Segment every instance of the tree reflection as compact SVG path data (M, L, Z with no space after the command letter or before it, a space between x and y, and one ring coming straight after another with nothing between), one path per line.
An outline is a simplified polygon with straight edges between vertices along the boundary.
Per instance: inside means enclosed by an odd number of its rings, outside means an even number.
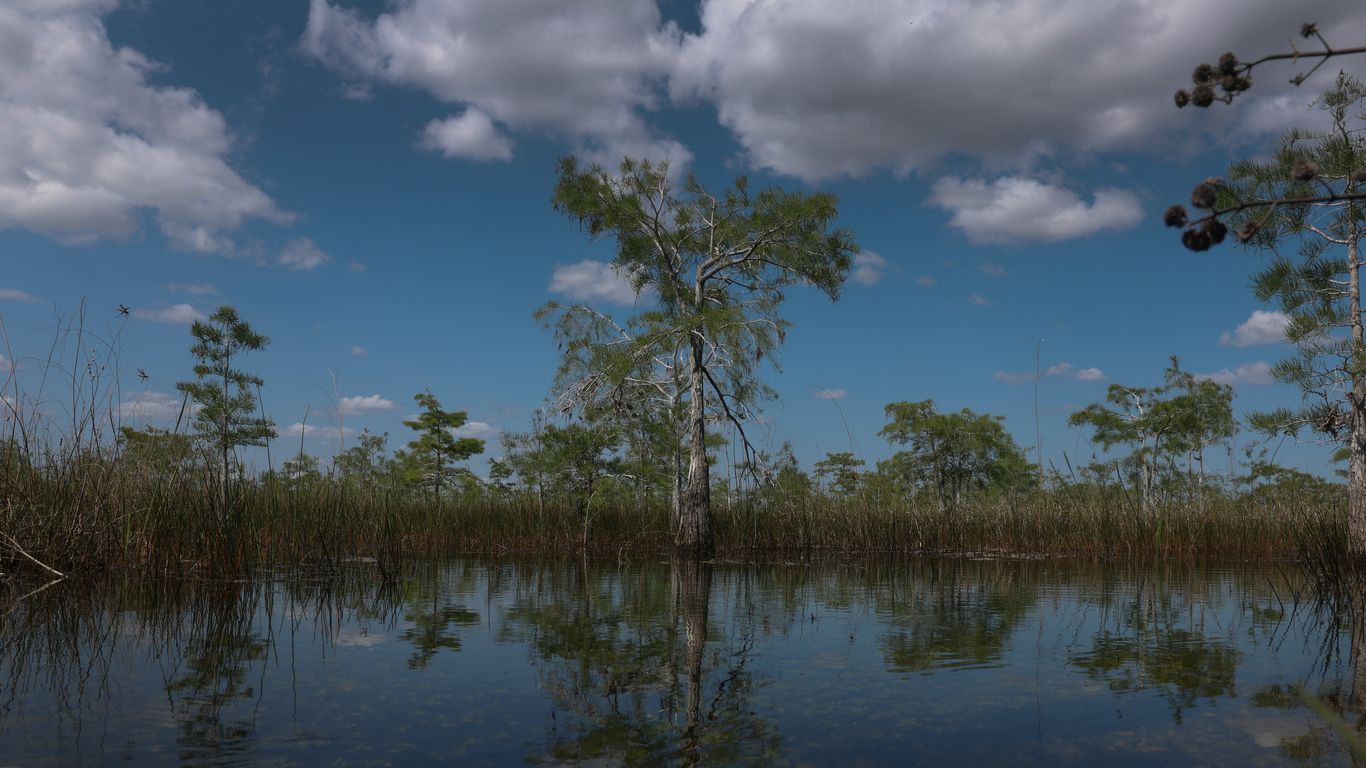
M880 641L888 669L901 674L923 672L942 667L981 666L997 664L1012 633L1027 617L1037 597L1038 585L1019 566L1005 571L980 564L949 561L909 569L909 577L893 582L889 593L879 597L878 606L888 615L892 629Z
M1234 696L1240 652L1229 642L1210 638L1201 630L1204 604L1194 597L1199 591L1172 589L1167 583L1143 582L1125 589L1106 589L1108 599L1120 601L1117 608L1103 605L1113 620L1104 622L1089 650L1073 657L1069 662L1092 679L1104 682L1113 693L1128 694L1150 689L1159 692L1166 701L1176 723L1202 699L1212 703L1221 698Z
M777 754L777 729L753 712L753 638L748 627L735 627L734 635L719 636L712 622L713 565L693 560L674 560L665 579L656 568L635 569L618 574L595 570L585 563L569 570L533 576L505 618L504 639L529 644L544 687L556 704L548 736L547 752L554 760L568 762L620 762L631 764L765 763Z

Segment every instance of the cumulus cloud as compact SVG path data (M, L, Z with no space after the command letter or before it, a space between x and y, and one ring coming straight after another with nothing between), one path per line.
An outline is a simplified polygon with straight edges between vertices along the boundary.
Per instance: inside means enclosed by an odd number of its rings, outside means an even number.
M276 264L292 271L310 271L328 262L331 258L318 247L311 238L297 238L289 243L277 257Z
M1142 208L1133 194L1115 189L1098 189L1089 204L1069 189L1023 177L1002 177L990 182L980 179L965 179L949 176L934 183L929 203L951 212L950 225L962 231L971 242L979 244L1007 244L1025 242L1055 242L1093 235L1103 231L1125 229L1135 225L1142 219Z
M188 304L182 303L156 309L137 309L132 312L133 316L140 319L171 324L190 324L196 321L204 321L208 319L204 313Z
M631 283L608 263L589 259L577 263L556 266L548 290L574 300L587 301L603 301L623 305L630 305L636 303L638 296Z
M209 295L217 293L217 289L214 285L207 283L176 283L167 283L163 288L170 293L183 293L191 295Z
M1004 277L1008 274L1006 268L1002 265L994 263L986 263L981 266L981 272L990 277Z
M1042 373L1042 377L1064 377L1086 382L1098 381L1104 379L1104 373L1099 368L1093 367L1078 369L1072 364L1067 362L1062 362L1045 368ZM995 380L1010 384L1017 384L1035 381L1035 372L1010 372L998 370L992 375Z
M487 114L475 108L469 108L459 115L440 120L433 121L426 126L419 144L421 148L438 152L449 158L459 158L480 161L507 161L513 158L513 142L499 131Z
M847 391L843 389L820 389L815 392L814 396L816 399L833 400L843 400L847 399L848 395Z
M195 251L231 252L235 249L230 233L252 218L286 223L292 217L227 164L233 141L224 118L189 88L152 85L149 80L164 68L134 49L113 47L100 16L118 4L112 0L69 0L55 3L29 2L0 4L0 125L0 229L22 228L71 242L132 236L148 213L175 247Z
M0 300L16 301L24 303L39 303L40 299L24 291L10 288L0 288Z
M1248 319L1231 332L1223 332L1220 337L1220 346L1243 348L1251 346L1273 344L1285 341L1286 330L1289 324L1289 317L1284 313L1277 311L1254 310Z
M118 413L122 419L143 422L164 422L191 417L198 412L200 406L191 402L187 402L183 396L171 395L147 390L121 402L118 407Z
M331 439L346 438L354 435L355 431L350 428L343 428L316 426L300 422L296 422L287 426L282 434L286 437L295 437Z
M485 422L479 421L469 421L460 427L451 431L452 435L458 438L476 438L486 440L496 437L501 431Z
M1280 109L1265 107L1285 98L1301 108L1317 89L1295 91L1286 81L1297 71L1289 65L1260 79L1235 110L1177 111L1171 103L1172 91L1186 83L1202 52L1211 57L1227 49L1250 54L1283 50L1303 19L1315 19L1330 40L1351 39L1366 23L1366 7L1336 0L1306 0L1293 8L1275 3L1244 5L1233 15L1222 0L1155 0L1138 4L1084 0L1006 0L990 3L944 2L940 0L862 0L855 6L811 0L702 0L700 33L684 35L670 88L676 99L710 101L754 165L809 179L866 173L880 167L903 173L953 153L976 157L996 165L1019 165L1063 149L1078 153L1151 149L1155 142L1172 146L1201 131L1224 136L1235 130L1275 136L1285 127ZM1314 82L1332 80L1327 67Z
M1250 385L1264 385L1271 384L1274 379L1271 372L1271 367L1268 363L1260 361L1241 365L1231 369L1226 367L1212 373L1194 373L1195 378L1213 381L1217 383L1231 385L1245 384Z
M886 259L878 254L871 251L862 251L854 256L853 267L848 279L853 282L867 286L876 285L884 276L888 263Z
M642 116L659 105L660 90L677 57L679 32L674 25L663 23L656 0L593 0L564 4L524 0L449 2L442 0L407 0L373 18L325 0L311 0L308 21L300 46L308 54L363 87L358 93L367 96L369 83L415 87L443 102L464 107L460 115L428 125L419 143L452 156L486 160L511 158L512 144L494 126L567 138L577 144L581 154L617 162L623 154L686 163L690 154L678 142L655 135Z
M343 397L339 402L339 408L343 414L352 414L395 409L395 402L376 394L365 396Z
M967 299L970 304L976 307L985 307L990 306L991 302L983 296L975 293L972 293L968 295Z
M917 286L926 287L930 287L936 284L936 280L932 277L927 275L923 275L916 279Z
M368 349L362 346L357 345L353 345L350 351L353 356L362 357L368 355Z

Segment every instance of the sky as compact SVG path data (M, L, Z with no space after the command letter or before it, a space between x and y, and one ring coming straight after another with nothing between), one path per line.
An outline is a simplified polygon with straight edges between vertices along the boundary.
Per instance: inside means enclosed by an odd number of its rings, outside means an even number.
M853 451L871 464L893 451L878 435L887 402L932 399L943 409L1001 414L1021 445L1035 446L1035 362L1039 356L1038 423L1045 459L1056 467L1088 462L1094 450L1066 415L1104 397L1108 384L1157 385L1171 354L1188 370L1233 384L1237 413L1299 403L1299 392L1271 381L1269 366L1292 351L1281 340L1283 317L1251 295L1250 276L1267 257L1230 245L1192 254L1160 220L1162 210L1234 160L1264 154L1287 128L1323 125L1309 102L1333 80L1335 65L1292 87L1293 63L1258 69L1254 88L1231 105L1176 110L1171 99L1197 65L1231 49L1245 59L1297 45L1300 23L1315 20L1330 43L1353 46L1366 24L1366 6L1345 0L1303 2L1200 0L866 0L852 5L806 0L391 0L5 0L0 7L0 371L12 372L30 408L59 414L79 359L63 329L82 322L93 349L109 351L112 407L126 423L166 425L180 409L174 383L190 377L190 322L229 304L272 342L242 364L263 377L262 402L288 443L327 457L364 427L406 443L414 393L427 390L471 419L462 433L487 439L495 457L499 432L523 430L546 398L558 358L554 340L531 316L545 301L581 301L628 314L636 297L609 268L611 241L593 242L550 206L557 158L568 154L614 166L623 155L661 159L718 190L743 173L753 187L831 191L862 252L837 303L810 289L790 290L784 311L794 325L767 380L778 392L754 438L763 447L790 443L807 466L830 451ZM1290 441L1278 447L1278 461L1325 473L1328 449ZM47 368L56 341L62 366Z

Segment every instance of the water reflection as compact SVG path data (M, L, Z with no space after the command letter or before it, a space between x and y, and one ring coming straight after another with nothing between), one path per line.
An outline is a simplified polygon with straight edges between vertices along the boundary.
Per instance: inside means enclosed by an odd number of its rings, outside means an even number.
M1136 569L1061 563L951 560L746 566L663 560L623 565L582 561L548 563L459 561L415 567L397 581L381 581L362 567L338 574L267 573L249 583L130 579L0 587L0 755L24 763L153 762L384 762L693 764L1118 761L1145 765L1169 762L1352 763L1353 753L1317 708L1327 705L1355 733L1366 734L1366 624L1284 599L1306 588L1282 570Z

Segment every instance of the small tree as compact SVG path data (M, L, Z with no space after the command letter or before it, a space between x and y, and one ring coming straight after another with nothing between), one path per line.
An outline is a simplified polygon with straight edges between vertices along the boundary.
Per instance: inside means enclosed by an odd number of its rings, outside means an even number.
M1209 444L1232 437L1236 430L1232 409L1232 387L1196 377L1180 369L1178 358L1172 356L1170 366L1164 370L1164 384L1154 387L1136 387L1113 383L1107 390L1106 404L1093 404L1069 417L1069 426L1090 426L1093 440L1107 450L1117 445L1130 445L1130 452L1125 461L1137 479L1141 506L1145 509L1151 508L1160 477L1174 473L1177 459L1184 456L1187 462L1187 474L1191 476L1198 461L1203 481L1203 451Z
M828 490L842 496L851 496L857 492L862 477L859 468L865 465L864 460L857 458L850 452L834 452L827 454L826 458L819 461L814 465L814 474L826 482Z
M123 461L136 468L139 475L164 480L189 470L195 462L196 454L192 436L153 427L138 429L128 426L121 426L117 440Z
M395 458L404 468L410 479L422 487L431 489L440 503L444 489L468 473L467 469L455 466L455 462L462 461L484 451L484 441L477 438L457 438L453 433L467 423L467 413L460 411L445 411L436 397L430 391L416 394L414 398L423 411L411 420L406 420L402 423L419 434L418 438L410 442L405 451L399 451Z
M927 485L933 488L940 506L956 506L965 490L973 487L1012 490L1031 482L1034 469L1012 437L1004 428L1002 417L978 414L966 408L956 413L939 413L931 399L917 402L900 402L888 404L884 410L890 422L878 433L894 444L908 446L909 450L900 452L882 465L889 470L899 470L910 475L904 481L909 485Z
M334 467L339 477L345 482L363 486L372 486L381 482L388 476L391 468L384 455L387 447L388 433L376 434L370 432L366 428L358 437L357 444L335 457Z
M602 479L621 473L621 461L615 454L620 439L609 429L576 423L562 427L546 425L541 441L546 453L546 463L555 477L558 490L573 503L581 518L582 547L587 548L591 519L591 505L595 491Z
M233 453L239 446L262 446L275 437L274 422L258 413L257 392L263 383L261 378L234 367L236 359L245 352L264 350L269 345L269 339L253 330L232 306L221 306L205 321L194 321L190 332L195 341L190 351L198 361L193 369L197 380L177 383L176 387L196 405L195 423L198 433L209 445L218 459L219 498L220 512L226 522L229 506L229 478Z

